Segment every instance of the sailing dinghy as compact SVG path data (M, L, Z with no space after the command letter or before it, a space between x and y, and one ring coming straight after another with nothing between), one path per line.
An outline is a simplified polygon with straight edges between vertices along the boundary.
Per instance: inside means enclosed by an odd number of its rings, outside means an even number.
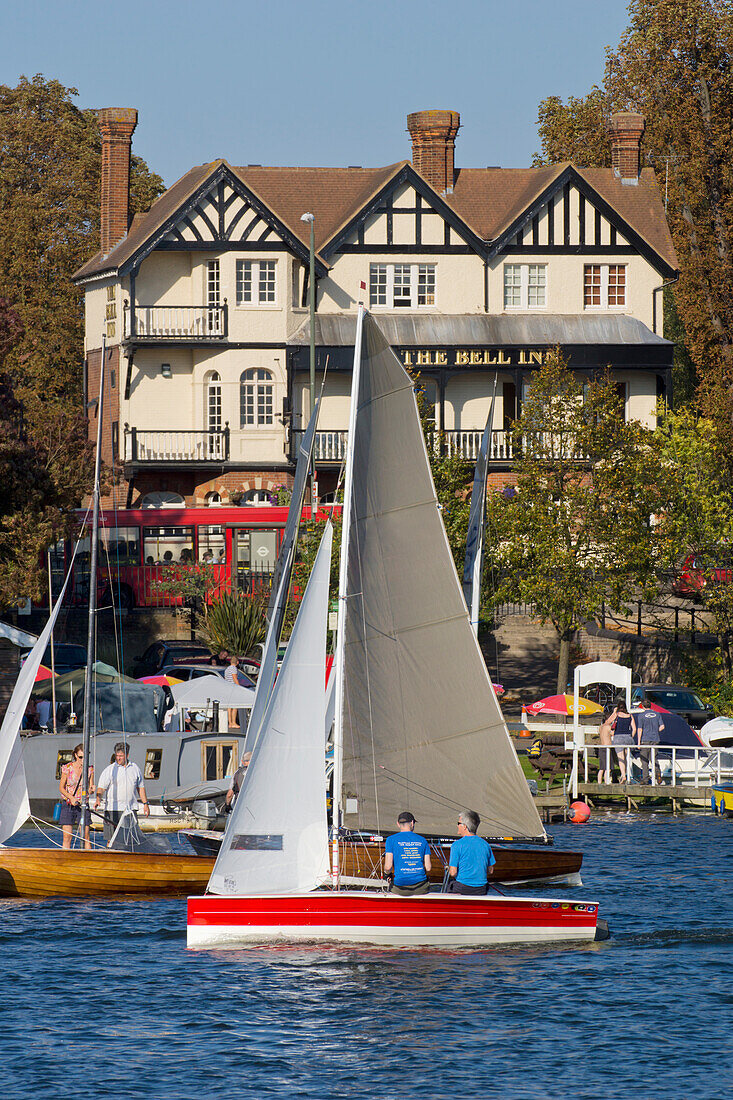
M405 899L370 886L347 889L341 877L341 829L388 826L405 807L414 811L421 831L440 836L454 834L457 810L475 808L490 829L497 821L523 837L541 837L544 832L508 734L470 622L441 519L420 426L412 383L373 320L361 307L357 322L341 548L334 749L334 820L330 874L324 789L325 649L331 533L327 527L245 778L205 895L188 900L187 943L194 948L273 940L359 942L393 946L459 947L594 939L598 917L598 903L563 899L431 893Z

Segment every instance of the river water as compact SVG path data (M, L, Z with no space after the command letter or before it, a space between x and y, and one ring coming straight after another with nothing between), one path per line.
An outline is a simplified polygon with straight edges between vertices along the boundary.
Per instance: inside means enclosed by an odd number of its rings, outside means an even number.
M1 1100L66 1096L200 1100L225 1097L396 1098L500 1097L504 1100L543 1098L674 1100L720 1097L733 1094L733 822L708 816L630 815L597 815L586 826L555 826L556 845L584 850L583 887L562 893L598 901L613 930L611 940L586 946L452 952L292 946L192 952L185 949L185 900L0 901L0 1007L2 1011Z

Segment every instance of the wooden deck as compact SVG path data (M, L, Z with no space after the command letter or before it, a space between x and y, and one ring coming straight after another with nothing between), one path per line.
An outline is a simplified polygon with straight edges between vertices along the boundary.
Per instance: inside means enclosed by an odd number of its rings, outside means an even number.
M703 803L689 807L697 810L704 808L711 810L711 785L702 786L628 783L601 784L590 782L586 783L578 782L578 793L592 806L601 802L620 801L625 802L627 809L649 808L649 802L663 800L669 804L673 813L682 813L684 803Z

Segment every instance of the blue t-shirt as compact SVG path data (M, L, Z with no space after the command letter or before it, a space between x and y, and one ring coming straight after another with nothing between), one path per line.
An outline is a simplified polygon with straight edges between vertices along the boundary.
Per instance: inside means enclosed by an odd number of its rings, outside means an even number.
M457 868L456 880L467 886L477 887L486 886L488 878L488 870L496 861L491 848L487 841L475 835L466 835L453 842L450 849L449 866Z
M385 845L385 852L392 854L394 869L394 885L399 886L408 886L423 882L426 878L424 859L430 852L429 844L423 837L410 831L391 835L387 839Z

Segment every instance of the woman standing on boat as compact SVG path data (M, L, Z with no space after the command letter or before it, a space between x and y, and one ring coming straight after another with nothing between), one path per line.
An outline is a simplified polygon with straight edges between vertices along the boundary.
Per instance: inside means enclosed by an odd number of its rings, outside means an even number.
M613 740L613 746L619 761L620 775L620 783L624 785L627 781L627 770L628 748L634 746L636 742L636 724L634 718L627 709L625 701L621 700L616 707Z
M71 846L73 831L79 824L81 812L83 755L83 746L80 742L74 749L71 761L62 766L59 787L62 802L59 820L63 831L63 848L68 850ZM90 828L88 822L85 829L84 845L86 849L91 849ZM88 778L90 791L93 785L93 767L90 765Z

